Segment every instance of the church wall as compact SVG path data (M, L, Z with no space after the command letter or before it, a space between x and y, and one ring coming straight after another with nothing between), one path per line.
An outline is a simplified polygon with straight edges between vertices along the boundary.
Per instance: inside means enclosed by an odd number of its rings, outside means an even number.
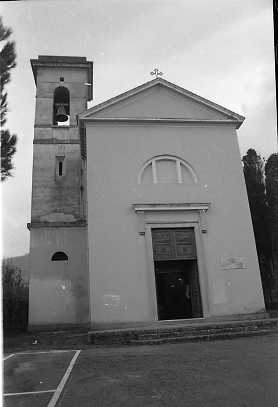
M77 221L80 217L80 171L81 167L80 152L80 148L79 144L34 144L33 161L34 159L33 170L32 207L32 221ZM64 156L63 164L65 173L62 177L57 177L57 156Z
M51 126L53 118L52 114L53 110L53 96L55 89L59 86L64 86L70 91L70 125L76 125L76 115L84 111L87 106L87 87L85 84L87 81L87 71L83 69L73 69L67 68L62 69L44 68L42 69L38 69L37 80L36 106L35 117L35 125L46 125ZM64 77L64 81L60 82L60 77Z
M56 126L50 127L39 126L35 128L35 142L50 143L48 144L53 143L61 141L61 143L69 142L72 141L76 142L77 140L79 143L79 135L75 126L65 127L60 127Z
M154 278L148 253L149 248L146 238L138 234L138 218L131 206L136 203L166 203L211 202L207 215L208 233L200 235L203 250L202 255L207 277L208 314L212 316L262 311L264 305L255 245L235 130L229 125L210 126L168 125L119 125L115 124L87 124L87 140L88 226L90 259L89 266L91 281L92 303L91 316L92 322L131 321L144 321L156 319ZM138 174L143 164L153 157L162 154L178 156L190 163L198 175L199 183L194 185L172 184L138 185L137 180Z
M37 126L45 125L52 126L53 100L53 94L49 97L39 98L39 102L36 106L35 115L36 115L35 124ZM77 125L76 118L76 114L83 112L86 108L86 98L81 99L77 97L73 97L73 95L71 92L70 101L70 125ZM71 89L68 85L68 89L71 90ZM57 88L57 83L56 86Z
M205 118L214 120L219 119L228 119L225 115L199 103L192 100L192 99L164 87L157 85L138 94L117 103L113 106L108 107L104 110L94 113L94 117L99 118L111 118L135 117L140 118L144 117L153 118L157 117L162 118L167 118L171 117L176 118L204 119Z
M34 136L32 199L31 221L29 225L30 233L30 303L29 326L72 323L76 324L88 322L89 308L88 279L87 244L87 233L83 198L82 173L82 164L79 134L75 116L87 108L87 102L92 96L92 92L88 85L92 75L92 63L83 58L48 56L39 56L37 60L31 60L32 67L37 88ZM54 115L57 111L57 104L61 104L69 118L66 122L59 122ZM59 251L67 253L68 260L51 261L51 257L54 253ZM59 91L54 98L55 90L59 87L66 87L69 92L69 98Z
M47 81L38 83L37 90L37 95L36 93L37 98L53 98L54 90L59 86L63 86L67 87L70 91L72 98L86 99L87 93L86 94L87 89L86 86L81 86L80 83L83 79L86 83L86 75L79 77L77 82L71 82L67 72L65 72L60 76L65 76L67 79L62 82L59 81L59 77L58 73L53 79L53 81Z
M89 322L89 303L87 263L87 233L85 228L69 228L71 227L59 228L52 227L50 228L36 228L31 230L30 253L30 266L32 271L29 284L30 295L29 314L29 326L34 327L39 325L52 324L83 324ZM65 253L68 257L68 261L51 261L52 255L59 250Z
M58 67L58 65L55 69L52 67L48 68L44 66L43 68L38 68L37 79L37 86L39 87L43 83L59 82L60 77L64 77L65 82L73 83L77 83L79 84L87 81L87 70L83 68L78 69L77 67L72 68L66 67Z
M43 98L38 98L37 101L40 102L36 104L35 113L35 126L38 125L51 125L52 123L53 102L53 96L48 98L47 97Z

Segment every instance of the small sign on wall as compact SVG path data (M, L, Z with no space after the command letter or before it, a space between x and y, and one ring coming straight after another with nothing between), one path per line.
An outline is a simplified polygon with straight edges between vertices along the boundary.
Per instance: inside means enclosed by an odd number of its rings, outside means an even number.
M116 295L106 294L103 296L104 300L104 305L109 308L118 308L120 305L120 295Z
M221 266L222 270L237 269L245 269L247 268L244 262L243 258L239 257L228 257L230 258L221 259Z

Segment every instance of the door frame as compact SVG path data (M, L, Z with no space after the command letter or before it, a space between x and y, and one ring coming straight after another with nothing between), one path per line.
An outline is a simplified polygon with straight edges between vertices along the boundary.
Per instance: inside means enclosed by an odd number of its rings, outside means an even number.
M145 222L145 239L146 243L147 265L149 272L150 294L151 295L152 313L154 320L162 323L168 320L159 320L158 318L157 295L155 277L152 237L152 229L157 229L162 228L167 229L176 228L193 228L194 230L196 246L197 257L198 273L203 316L201 319L207 318L210 314L209 309L208 282L204 258L204 253L201 235L201 229L198 221L178 222L169 222L165 220L165 222L160 221L156 222ZM192 319L184 319L186 322ZM195 320L199 318L191 318ZM176 321L183 321L180 319Z

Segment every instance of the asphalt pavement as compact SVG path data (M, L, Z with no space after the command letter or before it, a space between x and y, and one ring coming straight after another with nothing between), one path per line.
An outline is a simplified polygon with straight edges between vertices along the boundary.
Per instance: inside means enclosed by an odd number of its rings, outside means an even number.
M4 393L8 394L5 398L5 406L10 407L89 407L164 407L278 407L278 333L263 336L190 343L168 344L149 346L121 346L115 347L93 346L84 348L81 352L72 350L56 352L52 349L48 351L9 354L5 363Z
M82 351L60 400L59 407L87 406L102 407L114 406L127 407L169 406L174 407L278 407L278 334L273 335L207 342L176 344L167 344L156 346L121 347L115 348L93 348Z

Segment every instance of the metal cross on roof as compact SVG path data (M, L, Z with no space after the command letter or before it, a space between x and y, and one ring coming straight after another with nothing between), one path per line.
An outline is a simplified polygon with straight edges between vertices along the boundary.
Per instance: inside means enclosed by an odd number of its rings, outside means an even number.
M156 75L156 78L158 78L158 76L162 76L163 74L163 72L159 71L158 68L156 68L151 72L149 73L152 75Z

